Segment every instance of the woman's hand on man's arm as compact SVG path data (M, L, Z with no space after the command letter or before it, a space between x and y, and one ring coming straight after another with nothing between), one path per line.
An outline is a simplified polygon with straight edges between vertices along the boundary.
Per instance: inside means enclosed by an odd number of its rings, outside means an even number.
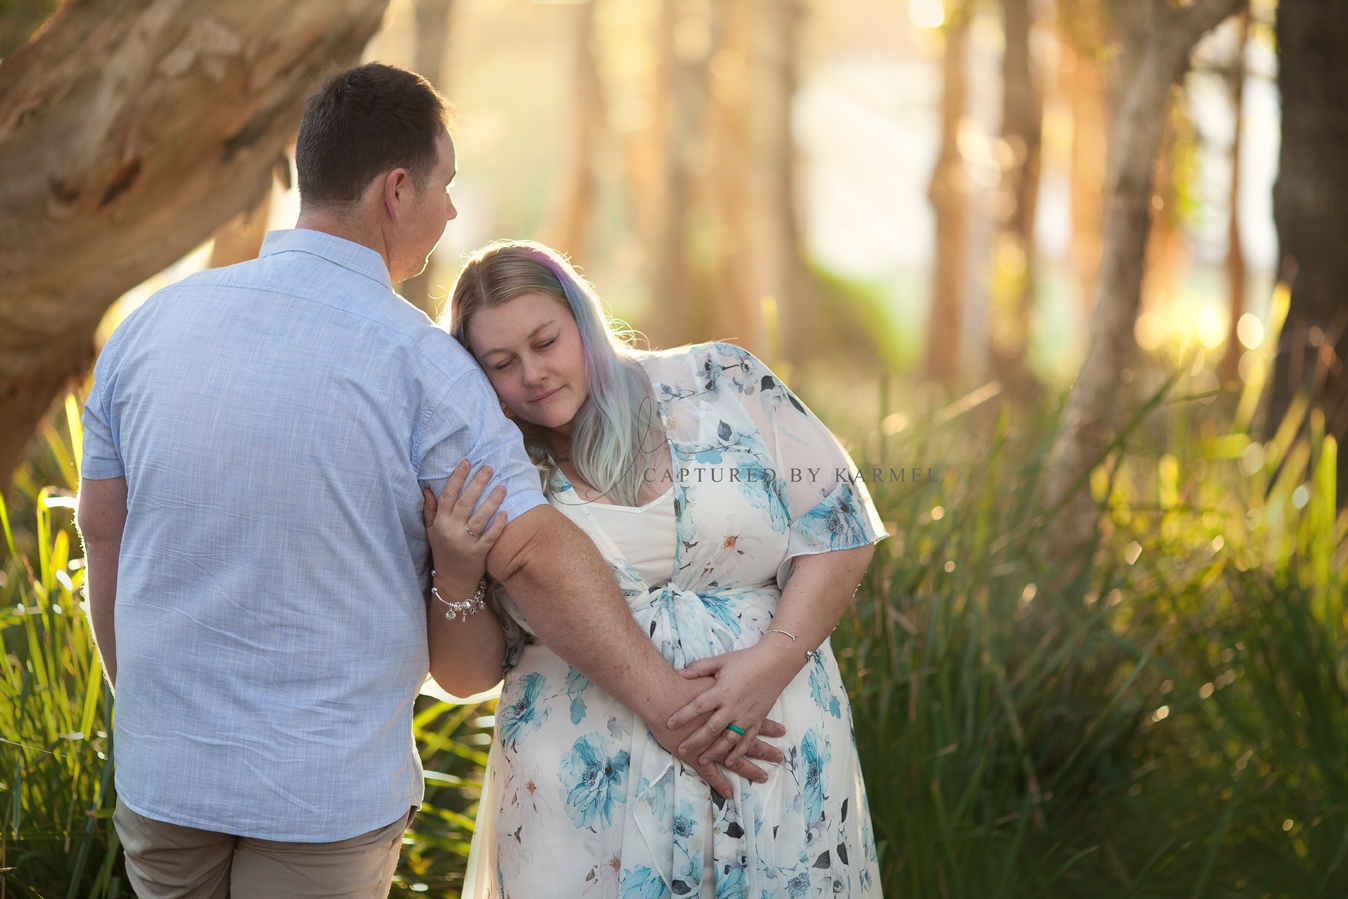
M423 517L431 546L435 593L427 609L427 628L431 678L450 695L465 697L488 690L501 681L504 655L504 635L494 615L489 612L454 616L446 602L462 602L475 595L485 571L487 555L505 527L506 513L496 513L505 497L505 488L497 487L473 512L492 473L486 465L469 478L470 465L466 460L457 466L437 499L430 490L424 490Z

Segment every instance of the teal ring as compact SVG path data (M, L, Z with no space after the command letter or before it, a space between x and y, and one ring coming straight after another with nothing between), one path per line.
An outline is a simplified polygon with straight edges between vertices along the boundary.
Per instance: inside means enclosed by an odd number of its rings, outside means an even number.
M745 736L745 731L739 728L733 724L729 724L726 729L731 731L741 736Z

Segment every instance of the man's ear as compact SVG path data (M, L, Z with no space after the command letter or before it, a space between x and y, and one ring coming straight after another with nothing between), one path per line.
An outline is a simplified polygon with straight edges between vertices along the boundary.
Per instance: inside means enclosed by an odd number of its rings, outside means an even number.
M401 204L407 200L409 192L412 188L411 180L407 170L400 168L395 168L385 175L382 181L382 198L385 209L391 221L398 222L400 218Z

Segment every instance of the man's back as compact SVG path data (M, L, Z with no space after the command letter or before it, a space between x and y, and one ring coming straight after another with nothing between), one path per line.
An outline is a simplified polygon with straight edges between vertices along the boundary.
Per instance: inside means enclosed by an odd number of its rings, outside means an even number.
M116 746L119 794L132 809L148 817L192 827L286 841L339 840L386 824L420 801L423 780L409 731L411 705L428 668L423 604L426 546L418 482L442 480L462 457L493 466L512 493L505 510L513 516L537 503L536 481L479 370L454 341L394 295L378 253L312 230L273 233L258 261L201 274L160 292L129 318L104 349L87 409L86 478L126 476L128 498L116 602L118 677Z

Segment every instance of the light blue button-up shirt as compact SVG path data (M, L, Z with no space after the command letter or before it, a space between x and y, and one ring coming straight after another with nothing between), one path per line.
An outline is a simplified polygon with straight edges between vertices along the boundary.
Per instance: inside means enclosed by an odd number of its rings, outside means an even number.
M323 842L344 839L387 825L421 802L424 778L411 731L413 702L429 671L424 599L429 564L420 486L439 490L460 459L493 466L511 520L543 501L536 472L479 367L453 339L394 293L383 259L372 250L324 233L296 230L269 233L258 260L194 275L155 294L117 329L101 353L84 415L83 477L127 479L128 515L120 554L115 620L118 665L114 741L117 789L122 802L148 818L219 832L284 841Z

